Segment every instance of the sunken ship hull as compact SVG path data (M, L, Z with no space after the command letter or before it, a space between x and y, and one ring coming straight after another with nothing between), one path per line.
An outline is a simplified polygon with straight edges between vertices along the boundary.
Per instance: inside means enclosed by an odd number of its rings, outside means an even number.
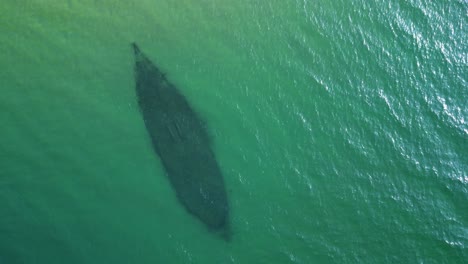
M138 102L153 148L159 157L178 199L188 212L198 218L211 230L220 233L224 238L228 239L230 235L229 224L229 206L224 182L222 174L211 146L211 142L204 123L190 105L187 100L156 66L146 56L134 42L132 46L135 57L135 71L136 91Z

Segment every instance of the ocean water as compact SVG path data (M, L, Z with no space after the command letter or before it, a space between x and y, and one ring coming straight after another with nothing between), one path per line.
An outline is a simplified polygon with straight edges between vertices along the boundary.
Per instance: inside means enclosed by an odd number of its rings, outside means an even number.
M334 0L238 0L177 0L104 1L0 0L0 264L119 263L466 263L468 253L468 2L464 0ZM177 200L158 158L153 151L138 108L134 87L133 56L130 44L134 40L183 93L207 123L225 180L231 207L232 240L227 242L206 229L202 223L187 213Z

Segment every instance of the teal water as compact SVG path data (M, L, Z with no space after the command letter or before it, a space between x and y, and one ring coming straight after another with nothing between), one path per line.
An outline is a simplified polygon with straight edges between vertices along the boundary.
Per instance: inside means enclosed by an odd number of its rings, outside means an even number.
M0 263L356 263L463 263L468 257L468 3L464 0L437 1L425 0L272 1L182 0L102 1L0 0ZM139 112L134 89L132 41L136 41L180 89L208 124L229 194L233 235L229 243L211 233L179 204L158 159L154 154Z

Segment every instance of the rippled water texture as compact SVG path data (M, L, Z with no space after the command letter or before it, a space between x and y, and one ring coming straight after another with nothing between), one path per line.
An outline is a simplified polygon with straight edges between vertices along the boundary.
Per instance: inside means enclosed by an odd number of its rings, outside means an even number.
M1 0L0 7L0 264L35 263L59 264L66 263L462 263L468 259L468 4L466 0L435 1L429 0L346 0L270 1L248 0L179 0L103 1ZM228 242L213 234L179 204L158 158L154 154L137 105L133 72L133 55L129 44L135 41L187 98L207 124L229 196L232 239Z

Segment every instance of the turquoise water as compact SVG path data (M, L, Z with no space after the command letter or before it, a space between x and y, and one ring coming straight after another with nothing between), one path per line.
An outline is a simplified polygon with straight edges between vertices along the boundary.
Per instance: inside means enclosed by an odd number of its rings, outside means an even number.
M360 0L271 1L183 0L101 1L1 0L0 8L0 263L386 263L462 263L468 259L468 26L468 3L463 0L437 1L410 0L406 1ZM167 72L169 79L177 85L208 124L217 157L224 175L231 205L232 241L226 242L211 233L179 204L158 159L154 154L139 112L134 89L132 41L136 41L151 59Z

